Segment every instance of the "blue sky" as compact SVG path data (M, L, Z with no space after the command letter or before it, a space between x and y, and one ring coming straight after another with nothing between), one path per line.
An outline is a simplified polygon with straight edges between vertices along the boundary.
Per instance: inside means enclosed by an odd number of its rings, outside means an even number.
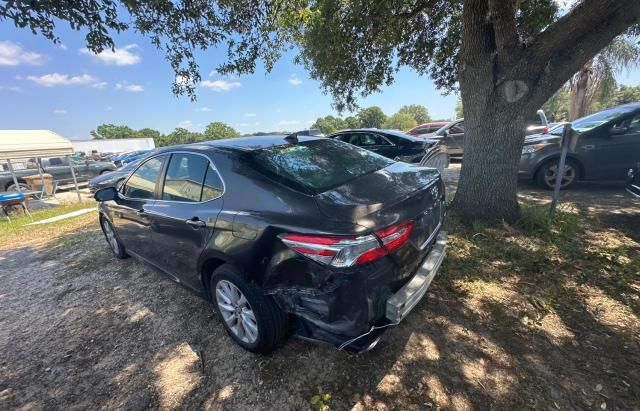
M292 63L293 53L284 57L269 75L259 69L254 75L237 78L226 78L210 72L224 59L224 50L209 50L200 57L199 62L204 82L197 88L198 100L192 103L188 97L175 97L170 91L173 74L162 53L154 48L147 39L131 32L116 37L117 53L106 52L97 57L84 49L84 35L61 27L58 32L62 41L61 46L5 23L0 28L0 96L3 102L0 119L2 129L50 129L72 139L90 139L89 131L103 123L124 124L136 129L147 127L166 133L179 126L200 132L210 121L223 121L242 132L304 129L319 116L335 113L331 106L331 98L323 94L318 82L310 79L304 68ZM410 70L404 69L397 73L395 84L359 102L361 106L378 105L389 115L405 104L421 104L426 106L433 117L451 117L457 97L441 95L428 78L419 76ZM623 84L640 85L640 69L619 76Z

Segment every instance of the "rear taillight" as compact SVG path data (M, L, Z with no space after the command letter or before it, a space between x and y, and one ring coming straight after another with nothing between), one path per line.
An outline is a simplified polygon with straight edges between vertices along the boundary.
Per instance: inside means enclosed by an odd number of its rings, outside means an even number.
M548 134L549 130L549 128L545 126L542 131L542 134Z
M331 236L300 234L286 234L281 237L282 241L293 250L319 263L336 267L348 267L368 263L376 260L405 244L408 240L415 223L410 221L376 231L375 235L357 236Z

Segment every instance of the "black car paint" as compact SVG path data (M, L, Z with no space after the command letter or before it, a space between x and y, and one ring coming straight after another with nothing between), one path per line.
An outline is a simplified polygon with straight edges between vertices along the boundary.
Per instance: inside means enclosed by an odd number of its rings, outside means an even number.
M619 115L604 123L580 134L572 131L573 144L571 145L566 157L579 166L579 180L625 180L629 169L633 167L640 156L640 129L626 134L614 135L610 133L611 127L616 123L628 118L640 115L640 102L612 108L606 110L620 110ZM526 137L524 147L539 145L541 147L540 151L533 153L523 153L520 160L519 169L519 177L526 179L535 179L542 166L559 158L560 152L561 128L554 134L539 134Z
M356 145L362 148L375 152L388 158L414 164L419 164L427 158L434 156L439 153L443 153L448 154L447 149L440 141L434 139L414 137L394 130L376 129L352 129L350 130L344 130L327 136L327 138L337 139L341 141ZM373 145L361 145L362 137L367 135L375 136L376 139L385 144Z
M291 143L279 136L246 139L221 140L160 150L152 158L178 152L188 152L206 156L219 172L225 187L222 197L203 203L184 203L159 200L160 183L156 182L154 200L125 199L120 192L115 200L99 203L100 215L112 222L127 251L141 258L206 298L209 276L214 269L224 263L231 263L242 271L251 283L273 297L281 308L295 317L295 333L300 337L324 341L338 345L350 338L366 333L372 325L385 323L385 301L409 279L415 269L428 254L433 243L421 244L426 231L439 231L444 217L444 185L437 170L404 164L400 162L315 196L301 193L267 178L240 160L245 150ZM392 254L368 264L346 268L324 266L293 251L278 240L278 236L288 232L321 234L362 235L407 219L420 221L410 242ZM200 228L185 222L196 220L203 222ZM299 141L318 140L303 136ZM366 190L373 185L377 190ZM366 344L366 338L357 343Z

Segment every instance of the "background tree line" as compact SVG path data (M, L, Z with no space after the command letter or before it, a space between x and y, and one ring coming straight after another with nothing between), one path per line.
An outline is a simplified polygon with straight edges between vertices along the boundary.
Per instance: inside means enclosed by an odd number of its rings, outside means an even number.
M222 122L213 122L208 124L203 132L195 132L179 127L167 134L163 134L156 130L148 128L136 130L124 125L103 124L98 126L90 132L93 139L117 139L140 138L153 138L156 146L160 147L179 144L185 144L241 136L238 132L230 126Z
M433 121L426 107L421 104L403 105L394 115L387 116L380 107L376 106L361 109L354 115L343 118L330 115L318 118L311 126L311 128L318 129L325 134L329 134L343 129L358 128L385 128L406 131L418 125Z

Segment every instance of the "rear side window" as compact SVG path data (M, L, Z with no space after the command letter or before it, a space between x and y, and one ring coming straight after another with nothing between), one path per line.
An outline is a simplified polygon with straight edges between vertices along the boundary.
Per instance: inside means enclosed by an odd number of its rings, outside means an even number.
M162 155L148 160L139 167L131 176L128 180L123 190L123 194L127 197L141 199L153 199L156 184L159 177L164 159L167 156Z
M190 202L199 202L201 197L202 188L206 173L209 166L209 161L204 157L199 155L182 153L172 154L167 170L162 193L162 200Z
M201 201L208 201L216 198L222 195L223 191L223 184L221 179L218 173L210 163L209 165L206 174L203 186L202 191Z
M300 142L296 144L277 146L253 151L247 154L252 167L271 178L297 190L312 194L316 194L344 184L358 177L377 171L394 163L393 161L374 153L355 146L330 139L324 139Z

